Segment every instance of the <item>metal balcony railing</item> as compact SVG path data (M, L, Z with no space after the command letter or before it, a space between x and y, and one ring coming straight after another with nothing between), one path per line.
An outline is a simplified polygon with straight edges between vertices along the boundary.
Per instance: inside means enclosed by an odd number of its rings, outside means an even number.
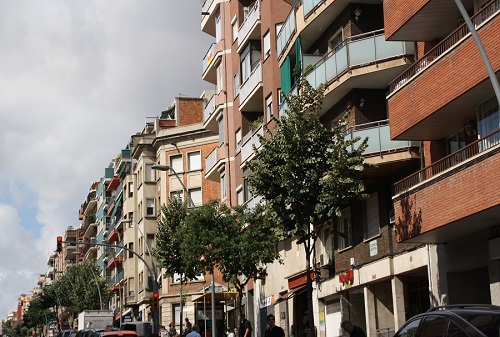
M465 162L473 157L494 147L500 144L500 129L499 129L480 139L449 155L405 178L394 184L394 190L393 194L397 195L410 189L423 182L428 180L453 167Z
M459 43L470 33L466 24L465 22L459 27L423 56L390 83L389 88L389 95L408 83L412 78L427 68L431 63L439 58L439 57ZM493 0L482 8L481 10L471 17L471 20L476 27L478 26L489 18L498 13L500 9L500 0Z
M278 59L280 58L284 51L287 47L296 31L296 21L295 14L297 2L296 0L293 6L277 36L276 40L277 46L277 51Z

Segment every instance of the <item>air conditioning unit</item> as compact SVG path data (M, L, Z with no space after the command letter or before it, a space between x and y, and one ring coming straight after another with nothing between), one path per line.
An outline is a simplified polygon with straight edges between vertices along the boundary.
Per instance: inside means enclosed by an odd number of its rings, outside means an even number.
M333 252L331 251L327 251L324 253L320 254L320 264L323 268L323 266L328 266L333 264Z

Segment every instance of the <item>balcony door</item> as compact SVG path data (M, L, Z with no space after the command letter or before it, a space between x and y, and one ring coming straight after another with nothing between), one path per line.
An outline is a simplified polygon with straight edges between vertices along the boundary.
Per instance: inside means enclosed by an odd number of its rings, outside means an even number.
M479 137L482 138L494 131L500 129L500 118L499 107L495 97L479 105L478 118L478 123ZM484 145L487 147L495 144L489 144L495 140L493 139L491 140L486 140L487 143Z

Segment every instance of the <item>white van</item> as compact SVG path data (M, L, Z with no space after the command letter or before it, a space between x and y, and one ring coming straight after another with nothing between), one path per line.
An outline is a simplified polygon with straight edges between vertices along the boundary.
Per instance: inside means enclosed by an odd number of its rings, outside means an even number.
M153 323L151 322L125 322L120 325L120 330L131 331L136 331L139 336L140 337L150 337L152 336L153 328Z

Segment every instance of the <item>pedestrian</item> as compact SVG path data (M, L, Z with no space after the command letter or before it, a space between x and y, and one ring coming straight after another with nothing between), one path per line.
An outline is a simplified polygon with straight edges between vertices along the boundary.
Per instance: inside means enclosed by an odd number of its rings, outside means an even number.
M192 326L193 327L187 316L185 319L185 328L183 333L182 334L183 337L187 336L192 330Z
M168 334L168 332L163 324L162 326L161 324L160 328L160 332L159 336L162 337L169 337Z
M247 320L245 314L242 314L241 317L241 321L239 329L239 333L240 337L251 337L252 329L251 323Z
M227 337L236 337L236 330L235 328L232 332L231 329L227 329Z
M275 324L275 317L273 314L269 314L267 317L268 328L266 329L264 337L285 337L285 334L283 329Z
M359 327L354 325L349 321L345 320L346 321L342 321L341 326L345 331L349 333L350 337L366 337L366 335L364 331Z
M199 325L196 325L196 324L190 328L192 330L185 336L188 337L201 337L200 333L200 329Z
M172 321L169 325L169 327L167 331L168 336L171 337L175 337L177 336L177 332L175 328L175 323L173 322Z

